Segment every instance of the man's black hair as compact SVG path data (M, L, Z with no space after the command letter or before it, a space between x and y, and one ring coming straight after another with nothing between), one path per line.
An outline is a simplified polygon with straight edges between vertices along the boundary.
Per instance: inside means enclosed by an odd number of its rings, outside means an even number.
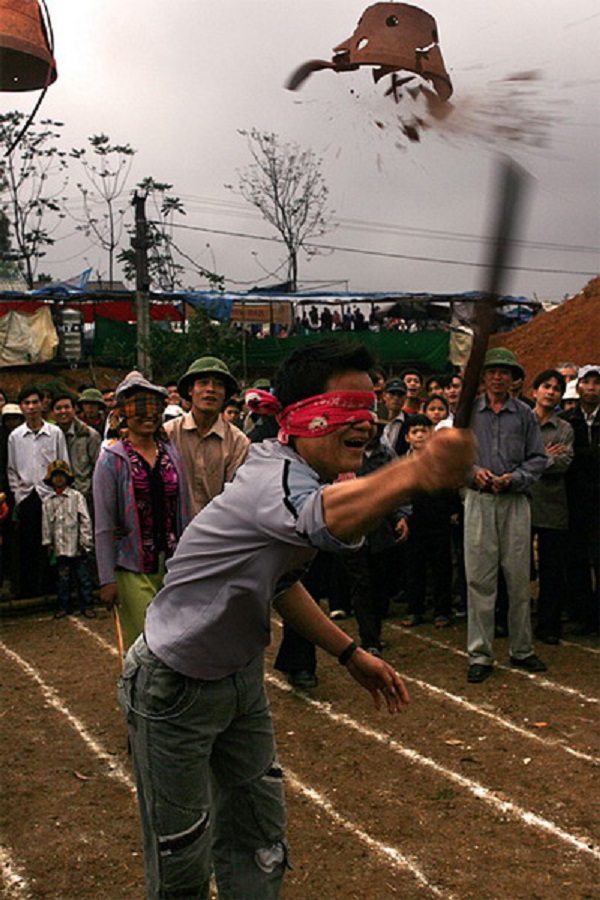
M423 384L423 374L417 366L409 367L404 368L401 372L399 377L403 379L407 375L415 375L419 377L421 384Z
M428 391L430 384L434 382L442 386L443 375L435 373L429 376L425 382L425 386Z
M327 383L331 377L352 370L368 373L374 365L374 359L370 352L363 344L337 338L325 338L307 346L299 348L291 353L283 362L276 373L274 381L275 395L284 408L294 403L325 392L327 388Z
M24 387L20 390L16 401L20 404L27 398L32 395L37 395L41 403L43 399L43 393L41 388L37 385L30 385Z
M65 400L69 400L74 407L76 399L73 395L66 391L63 391L55 395L54 394L51 404L51 409L54 409L55 405L60 401Z
M386 372L384 367L379 363L375 363L371 368L369 374L374 383L378 376L386 380Z
M455 373L446 374L440 377L440 383L443 388L447 388L451 385L452 381L456 378L462 383L463 379L462 375L457 372L453 372Z
M558 382L563 394L566 389L566 379L557 369L547 369L538 374L534 379L532 384L533 388L537 390L541 384L552 378L558 381Z
M407 434L411 427L421 426L429 428L433 428L434 426L432 422L425 414L421 413L417 413L412 415L407 416L406 421L406 428Z

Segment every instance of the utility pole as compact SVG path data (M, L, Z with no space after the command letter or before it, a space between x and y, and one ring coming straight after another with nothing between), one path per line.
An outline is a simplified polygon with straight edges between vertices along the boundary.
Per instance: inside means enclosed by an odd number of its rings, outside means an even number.
M135 252L136 290L137 338L136 342L137 352L137 367L147 379L152 377L150 353L149 289L150 285L147 254L149 243L145 210L146 195L141 195L135 191L132 201L135 211L135 235L131 240L131 245Z

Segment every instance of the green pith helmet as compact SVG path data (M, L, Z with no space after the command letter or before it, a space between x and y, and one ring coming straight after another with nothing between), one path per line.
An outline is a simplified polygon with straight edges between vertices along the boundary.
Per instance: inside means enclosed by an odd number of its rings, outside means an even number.
M489 349L486 354L483 366L483 370L493 367L501 366L510 369L514 378L525 378L525 373L523 368L519 365L515 356L509 349L501 347Z
M106 407L106 403L102 394L97 388L87 388L81 393L77 399L77 403L89 402L93 402L98 404L104 408Z
M220 359L213 357L203 357L194 361L180 380L178 384L178 390L180 397L190 401L190 388L194 381L202 376L213 375L218 377L224 382L226 390L226 400L238 391L238 385L226 364Z

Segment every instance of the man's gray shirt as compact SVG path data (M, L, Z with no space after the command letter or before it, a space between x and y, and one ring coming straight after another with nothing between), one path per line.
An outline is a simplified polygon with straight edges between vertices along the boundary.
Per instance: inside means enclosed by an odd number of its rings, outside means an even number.
M510 493L527 493L530 487L545 471L547 464L547 458L539 426L534 413L526 404L509 397L497 414L493 411L485 394L476 401L471 421L471 426L477 439L476 458L476 468L488 469L495 475L500 476L508 473L511 477Z
M299 580L318 549L335 552L355 548L361 544L345 544L329 533L323 519L322 492L324 486L316 472L289 447L273 441L252 445L247 461L239 468L233 481L194 518L185 531L170 562L164 584L147 611L145 631L146 640L152 652L173 669L188 676L208 680L223 678L242 668L269 644L271 600Z

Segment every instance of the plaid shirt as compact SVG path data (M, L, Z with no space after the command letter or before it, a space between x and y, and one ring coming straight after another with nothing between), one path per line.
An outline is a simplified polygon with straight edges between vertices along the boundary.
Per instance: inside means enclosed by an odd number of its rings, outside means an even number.
M82 494L72 487L68 487L60 494L54 493L45 499L42 506L42 544L50 546L56 556L76 557L87 551L91 550L93 546L91 521L86 502Z

